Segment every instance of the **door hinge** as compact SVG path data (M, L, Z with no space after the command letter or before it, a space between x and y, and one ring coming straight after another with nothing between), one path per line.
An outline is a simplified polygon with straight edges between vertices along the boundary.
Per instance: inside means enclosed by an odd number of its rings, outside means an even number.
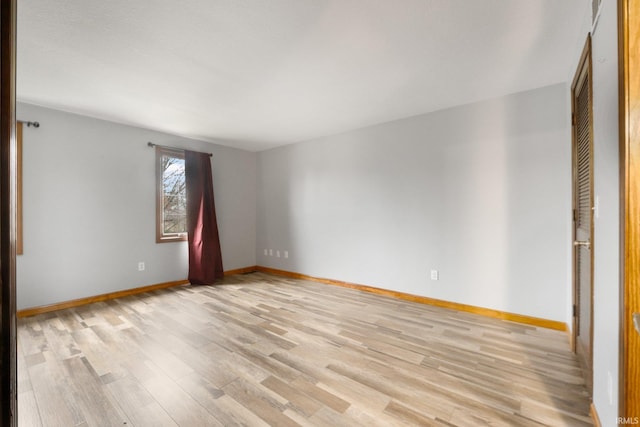
M578 213L577 209L574 208L573 211L573 221L576 222L578 218Z
M576 124L576 117L575 113L572 113L572 126L575 126Z
M572 312L573 312L572 316L575 317L577 316L577 308L576 304L573 304L572 308Z

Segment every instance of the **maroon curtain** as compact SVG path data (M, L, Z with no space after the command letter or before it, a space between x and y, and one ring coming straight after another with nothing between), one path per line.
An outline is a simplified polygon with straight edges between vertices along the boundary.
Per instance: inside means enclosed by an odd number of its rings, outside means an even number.
M224 276L223 271L221 251L215 209L211 166L209 154L185 150L185 173L187 205L187 222L189 257L189 269L188 278L191 284L211 284Z

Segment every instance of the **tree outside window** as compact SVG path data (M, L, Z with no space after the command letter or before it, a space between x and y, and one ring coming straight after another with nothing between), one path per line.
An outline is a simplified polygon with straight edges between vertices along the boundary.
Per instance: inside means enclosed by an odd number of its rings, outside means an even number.
M186 212L186 195L185 172L184 152L180 150L175 150L158 147L156 148L157 170L157 179L156 183L157 189L157 242L183 241L187 239Z

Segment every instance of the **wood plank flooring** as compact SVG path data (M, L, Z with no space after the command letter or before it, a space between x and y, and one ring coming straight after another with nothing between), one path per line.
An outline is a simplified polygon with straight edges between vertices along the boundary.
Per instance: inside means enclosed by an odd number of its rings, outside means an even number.
M21 319L18 326L19 426L43 426L340 426L593 426L589 413L589 400L580 369L563 333L385 297L339 287L257 273L227 277L220 286L178 287Z

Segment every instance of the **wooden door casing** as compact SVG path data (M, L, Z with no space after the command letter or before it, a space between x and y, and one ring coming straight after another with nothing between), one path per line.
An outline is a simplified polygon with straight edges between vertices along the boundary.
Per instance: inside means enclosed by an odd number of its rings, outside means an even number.
M621 324L619 390L619 413L621 417L630 418L640 417L640 334L636 330L633 323L633 313L640 313L640 2L633 0L618 0L619 56L619 103L621 206L621 261L622 279L620 319Z

